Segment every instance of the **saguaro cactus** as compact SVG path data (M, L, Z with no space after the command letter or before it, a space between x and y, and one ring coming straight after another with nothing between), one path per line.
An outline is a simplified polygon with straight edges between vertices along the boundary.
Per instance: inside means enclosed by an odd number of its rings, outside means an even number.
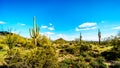
M98 31L98 33L99 45L101 41L101 33L99 28Z
M81 45L82 37L81 32L80 34L80 43Z
M40 30L41 29L37 26L36 21L36 17L34 15L33 22L33 28L28 30L30 31L30 35L33 39L34 41L34 45L37 46L37 41L40 36L39 32Z

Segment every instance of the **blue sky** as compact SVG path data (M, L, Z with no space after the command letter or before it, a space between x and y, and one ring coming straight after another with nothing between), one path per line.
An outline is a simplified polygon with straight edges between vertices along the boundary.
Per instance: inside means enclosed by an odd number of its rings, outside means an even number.
M29 28L32 28L33 22L33 16L36 16L38 26L40 26L40 30L41 34L46 34L44 35L50 36L50 38L54 40L55 39L62 37L67 40L74 40L75 38L79 38L79 35L81 31L84 40L98 40L97 33L98 28L100 29L102 34L102 38L107 37L111 35L116 35L120 29L120 1L118 0L0 0L0 30L7 30L12 27L12 31L21 35L25 37L30 37L29 32Z

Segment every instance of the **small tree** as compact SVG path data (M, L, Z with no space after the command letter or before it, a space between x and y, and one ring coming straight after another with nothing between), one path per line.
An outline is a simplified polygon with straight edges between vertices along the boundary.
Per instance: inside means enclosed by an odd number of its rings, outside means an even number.
M35 48L37 45L37 40L39 39L40 35L39 33L40 29L37 25L36 22L36 17L34 15L34 19L32 20L34 20L33 24L33 28L28 31L30 31L30 35L32 38L34 42Z
M101 41L101 33L99 28L98 31L98 33L99 45Z

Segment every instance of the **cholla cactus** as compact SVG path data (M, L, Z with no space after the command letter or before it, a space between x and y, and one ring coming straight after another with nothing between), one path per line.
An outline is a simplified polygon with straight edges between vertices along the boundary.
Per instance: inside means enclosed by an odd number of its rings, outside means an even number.
M37 46L37 40L40 36L39 32L40 30L41 29L37 26L36 21L36 17L34 16L33 22L34 20L33 24L33 28L28 31L30 31L30 35L33 39L34 41L34 45Z
M98 33L99 43L100 45L101 38L101 34L100 29L98 29Z

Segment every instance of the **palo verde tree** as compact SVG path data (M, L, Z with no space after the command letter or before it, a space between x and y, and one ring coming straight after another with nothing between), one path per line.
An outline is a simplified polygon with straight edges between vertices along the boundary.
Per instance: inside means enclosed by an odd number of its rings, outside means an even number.
M37 46L37 40L39 39L40 35L39 33L40 29L37 25L36 22L36 17L34 15L33 24L33 28L28 30L30 31L30 34L31 38L32 37L35 47Z
M99 45L101 41L101 33L99 28L98 31L98 33Z

